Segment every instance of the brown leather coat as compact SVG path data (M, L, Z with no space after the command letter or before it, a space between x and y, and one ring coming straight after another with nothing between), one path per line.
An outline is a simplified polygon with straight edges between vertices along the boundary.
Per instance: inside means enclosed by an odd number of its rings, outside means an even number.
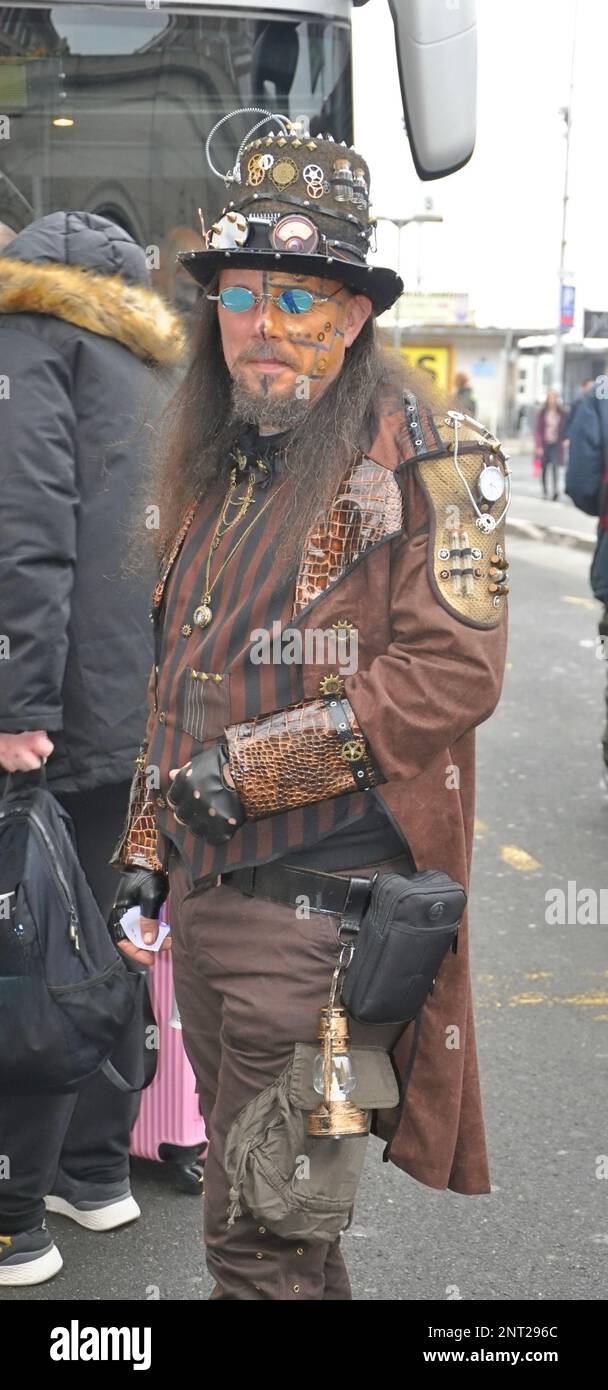
M479 599L460 600L461 614L438 589L436 550L441 541L445 487L428 482L433 454L426 439L417 461L399 470L408 538L400 547L381 545L313 609L310 623L324 628L337 618L350 618L359 633L359 672L345 681L346 694L387 780L376 792L410 845L418 869L443 868L467 888L472 854L475 784L475 728L493 713L502 688L507 632L504 599L487 626L479 625ZM423 1011L416 1057L396 1133L394 1111L378 1112L376 1133L391 1142L390 1161L427 1186L472 1194L489 1192L490 1183L478 1070L469 963L467 915L460 928L457 954L448 953ZM434 422L444 440L437 442L435 469L442 472L474 545L478 543L473 510L444 447L454 436L439 420ZM393 471L409 451L393 416L387 416L368 455ZM414 1032L410 1023L391 1054L401 1076L404 1072ZM319 671L307 665L305 695L317 693ZM473 481L485 455L470 458L469 482ZM487 595L487 564L474 581ZM503 530L501 526L492 537L492 549Z

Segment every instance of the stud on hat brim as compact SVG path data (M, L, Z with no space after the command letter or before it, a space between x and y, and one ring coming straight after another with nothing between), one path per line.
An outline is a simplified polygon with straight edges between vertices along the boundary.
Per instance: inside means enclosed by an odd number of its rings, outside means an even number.
M219 270L233 268L270 270L279 268L290 274L303 274L340 281L355 292L370 298L375 316L389 309L403 292L404 286L400 277L390 268L355 264L337 257L270 250L244 250L190 251L180 253L177 259L200 286L206 288Z

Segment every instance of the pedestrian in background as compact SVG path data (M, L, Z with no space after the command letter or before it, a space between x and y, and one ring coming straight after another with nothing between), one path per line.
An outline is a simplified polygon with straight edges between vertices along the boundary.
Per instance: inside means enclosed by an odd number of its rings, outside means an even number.
M598 535L590 573L592 592L604 608L599 621L599 640L604 659L608 658L608 377L598 377L594 389L585 394L576 413L570 436L570 448L565 488L577 508L598 518ZM606 719L602 736L603 766L601 785L608 801L608 684L606 694Z
M452 408L470 416L476 418L478 406L471 386L470 379L466 372L462 371L456 373L454 382L455 388L452 400Z
M541 458L541 475L543 495L546 499L549 495L547 485L547 473L551 470L553 485L553 500L559 500L559 471L564 459L564 443L566 428L567 414L560 402L557 390L549 389L546 400L539 412L536 423L535 436L536 455Z
M573 402L570 408L568 415L565 433L567 439L570 439L573 425L579 408L588 393L594 386L595 378L591 377L584 380L581 384L580 390Z
M0 769L16 774L35 770L47 759L47 785L73 818L80 860L104 918L114 898L116 873L107 863L127 810L132 767L139 745L152 649L148 578L128 579L123 571L126 527L140 480L144 442L143 413L161 398L183 345L179 321L150 286L145 253L124 230L107 219L84 212L56 212L36 221L14 238L0 256L0 366L10 386L0 405L3 447L0 456L0 555L1 627L11 655L3 664L0 694ZM10 1157L10 1178L0 1185L0 1284L37 1284L58 1272L63 1260L45 1226L45 1205L94 1230L110 1230L141 1215L129 1185L129 1138L140 1095L120 1092L99 1073L76 1094L0 1097L0 1152Z

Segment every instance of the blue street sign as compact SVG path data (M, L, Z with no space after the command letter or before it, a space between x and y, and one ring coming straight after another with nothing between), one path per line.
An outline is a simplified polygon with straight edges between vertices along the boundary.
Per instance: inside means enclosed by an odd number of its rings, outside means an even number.
M570 285L562 284L561 289L560 324L561 328L568 328L573 326L574 321L575 299L575 287Z

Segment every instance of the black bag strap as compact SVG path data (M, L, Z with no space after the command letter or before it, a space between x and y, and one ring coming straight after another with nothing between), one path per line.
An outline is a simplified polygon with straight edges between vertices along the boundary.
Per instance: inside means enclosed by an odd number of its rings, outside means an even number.
M149 1027L157 1028L157 1022L153 1010L145 971L139 971L139 979L134 1004L134 1013L139 1013L138 1003L141 994L141 1015L138 1027L137 1054L140 1055L140 1042L143 1053L143 1080L138 1077L134 1085L123 1075L109 1058L101 1065L100 1071L114 1087L124 1093L136 1093L147 1088L155 1078L159 1053L157 1047L146 1047L145 1042L146 1034ZM132 1021L127 1027L132 1026Z
M350 878L345 900L341 913L341 919L338 934L341 942L351 940L350 936L343 937L342 932L350 933L356 936L360 929L361 921L369 905L372 889L379 874L375 873L371 879L367 878L354 876Z
M1 800L8 796L13 790L16 792L24 792L34 787L40 787L47 788L47 775L45 762L42 762L40 768L27 771L7 772ZM15 777L19 779L26 779L23 783L19 780L17 785L13 788L10 784Z
M99 1069L109 1082L122 1092L126 1093L130 1093L140 1088L132 1087L121 1075L108 1058Z
M423 1005L419 1010L415 1018L414 1034L412 1043L405 1072L400 1084L400 1092L398 1116L396 1128L397 1129L400 1121L404 1103L406 1091L411 1077L417 1050L422 1020ZM392 1138L383 1150L382 1159L383 1163L389 1161Z

